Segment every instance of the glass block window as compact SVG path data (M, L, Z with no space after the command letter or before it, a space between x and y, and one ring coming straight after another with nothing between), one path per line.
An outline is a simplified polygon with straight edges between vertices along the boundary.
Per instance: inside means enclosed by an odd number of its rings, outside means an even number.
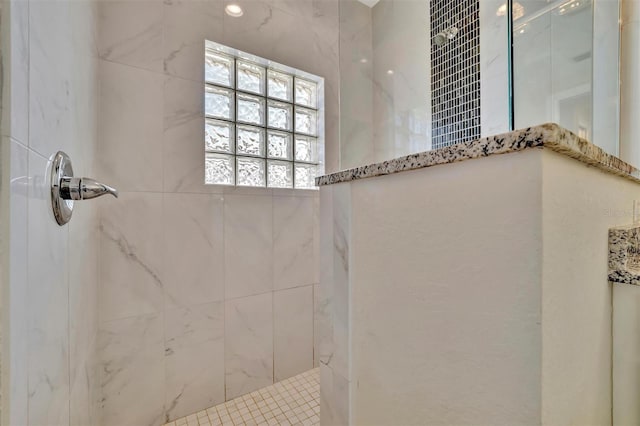
M207 41L204 60L205 66L204 108L205 118L205 184L279 188L315 189L315 177L324 172L322 165L323 149L323 79L304 72Z

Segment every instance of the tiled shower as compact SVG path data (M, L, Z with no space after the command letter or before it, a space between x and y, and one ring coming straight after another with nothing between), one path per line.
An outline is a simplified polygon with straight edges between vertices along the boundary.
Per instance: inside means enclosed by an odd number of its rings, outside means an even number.
M350 315L337 296L347 297L339 276L325 276L347 262L339 257L320 265L320 217L332 215L342 207L321 202L311 176L463 142L525 126L564 117L605 149L617 149L617 143L601 136L618 120L618 110L602 107L617 99L616 84L597 85L618 72L616 61L597 59L606 64L576 75L576 85L551 79L563 65L570 71L618 49L618 33L601 30L617 23L616 2L597 2L593 13L562 15L558 8L525 22L526 14L515 20L514 53L508 50L506 2L499 0L448 2L440 0L242 0L242 17L228 15L224 0L124 0L76 1L6 0L2 7L3 103L3 158L10 158L10 168L3 168L2 200L11 207L2 214L2 249L11 252L3 272L3 347L2 384L3 424L149 425L222 422L254 412L268 421L317 423L316 410L322 408L323 424L345 424L349 384L348 358L336 348L349 341L347 329L338 325ZM207 122L232 128L232 117L208 117L205 107L206 91L221 87L229 93L238 88L207 82L204 65L207 40L225 48L226 57L258 64L265 73L290 70L291 82L312 81L322 102L306 104L260 91L249 94L267 106L276 104L317 117L318 131L271 127L268 122L239 123L265 134L292 138L290 154L270 154L268 150L239 153L230 147L206 147ZM48 214L48 158L60 148L73 157L76 175L95 176L119 189L121 197L77 204L72 223L59 228ZM580 20L594 22L583 38L604 33L597 44L580 44L581 54L562 58L563 45L551 45L553 34ZM222 181L206 180L211 158L223 159L231 171L243 157L259 169L257 187L211 185L238 183L235 169ZM533 103L535 111L518 104L518 93L555 101ZM337 401L318 401L316 375ZM309 392L299 402L288 386L296 382ZM574 120L572 102L594 106ZM310 157L296 157L297 142L308 142ZM545 1L510 2L533 12ZM281 166L283 178L270 178L269 165ZM296 407L279 394L283 381ZM565 84L561 99L554 98L559 84ZM509 61L514 59L515 75L509 75ZM525 51L537 51L536 56L517 56ZM321 277L335 285L320 287ZM433 41L443 33L442 46Z
M242 1L244 16L239 20L226 14L224 1L9 1L3 11L12 19L3 29L3 60L11 77L11 91L3 98L10 125L3 119L3 134L11 143L11 269L10 316L8 368L3 368L3 400L11 404L2 414L8 424L157 425L200 411L313 369L318 363L316 321L324 306L318 291L318 190L228 187L205 185L204 40L211 40L324 78L324 139L337 144L339 67L337 54L338 4L332 1L279 2ZM75 175L96 177L118 189L120 198L77 203L72 223L61 228L49 216L46 181L47 158L61 148L73 158ZM326 160L337 169L337 156Z

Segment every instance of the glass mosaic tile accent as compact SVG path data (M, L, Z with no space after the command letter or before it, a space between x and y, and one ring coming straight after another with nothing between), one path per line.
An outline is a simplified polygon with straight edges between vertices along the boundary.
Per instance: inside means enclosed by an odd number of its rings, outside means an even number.
M317 84L312 82L296 78L295 83L295 104L301 105L312 108L317 108Z
M268 130L267 133L267 153L269 158L281 159L286 160L291 160L292 154L292 138L290 133Z
M301 133L311 135L317 135L317 113L313 110L296 107L295 114L295 131Z
M275 188L292 188L293 184L293 163L284 161L268 160L267 170L268 172L268 186Z
M481 84L480 67L480 0L458 0L453 6L451 0L429 0L431 41L438 34L455 26L460 30L455 37L443 46L431 46L431 84L432 130L431 134L432 148L436 149L479 138L481 136L480 111Z
M237 185L240 186L265 187L265 160L257 158L237 157Z
M289 75L275 71L269 70L267 75L268 95L269 97L289 102L291 102L293 95L293 77Z
M268 126L272 128L286 130L291 130L292 124L292 109L291 105L285 103L273 101L268 101Z
M249 126L237 125L237 132L236 153L239 155L247 155L264 157L265 148L264 135L264 129Z
M315 181L317 166L308 164L295 163L295 188L304 189L316 189Z
M231 120L234 118L234 92L231 90L210 86L206 86L205 93L205 112L206 116Z
M235 176L234 169L235 171L234 156L228 155L207 153L205 161L205 184L230 185L234 185L235 181Z
M239 61L237 63L237 89L257 94L264 95L265 91L265 76L266 72L265 68L249 62Z
M205 184L249 186L279 188L317 189L314 184L315 176L323 170L321 162L323 142L320 125L323 111L323 102L321 78L206 40L204 56L205 91L204 96Z
M205 121L205 147L206 151L222 152L231 154L233 153L234 135L234 131L235 127L232 123L219 120L207 119Z
M314 138L300 135L296 135L295 140L295 160L298 161L310 163L317 163L318 159L317 152L317 140Z
M264 105L265 103L264 98L242 94L237 94L237 121L259 125L264 125Z
M230 87L234 86L234 58L221 54L213 50L207 49L205 56L205 82Z

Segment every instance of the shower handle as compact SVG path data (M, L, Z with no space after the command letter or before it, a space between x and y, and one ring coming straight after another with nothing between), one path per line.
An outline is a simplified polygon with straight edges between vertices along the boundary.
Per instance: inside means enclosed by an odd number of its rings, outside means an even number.
M114 188L96 181L94 179L82 177L80 178L74 177L71 161L66 153L59 151L53 157L50 177L51 179L51 200L53 213L57 223L61 226L69 222L71 218L75 201L93 199L106 194L110 194L117 198L119 192Z
M60 197L66 200L83 200L92 199L106 194L110 194L117 198L118 194L117 190L107 185L98 182L93 179L84 177L80 178L72 177L62 177L60 184Z

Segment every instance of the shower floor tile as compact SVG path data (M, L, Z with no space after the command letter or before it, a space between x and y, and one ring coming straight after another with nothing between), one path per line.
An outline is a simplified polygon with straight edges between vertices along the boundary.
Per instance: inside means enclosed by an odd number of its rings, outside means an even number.
M289 425L301 425L306 426L319 425L319 369L316 368L248 394L166 424L165 426L207 426L272 425L282 426Z

